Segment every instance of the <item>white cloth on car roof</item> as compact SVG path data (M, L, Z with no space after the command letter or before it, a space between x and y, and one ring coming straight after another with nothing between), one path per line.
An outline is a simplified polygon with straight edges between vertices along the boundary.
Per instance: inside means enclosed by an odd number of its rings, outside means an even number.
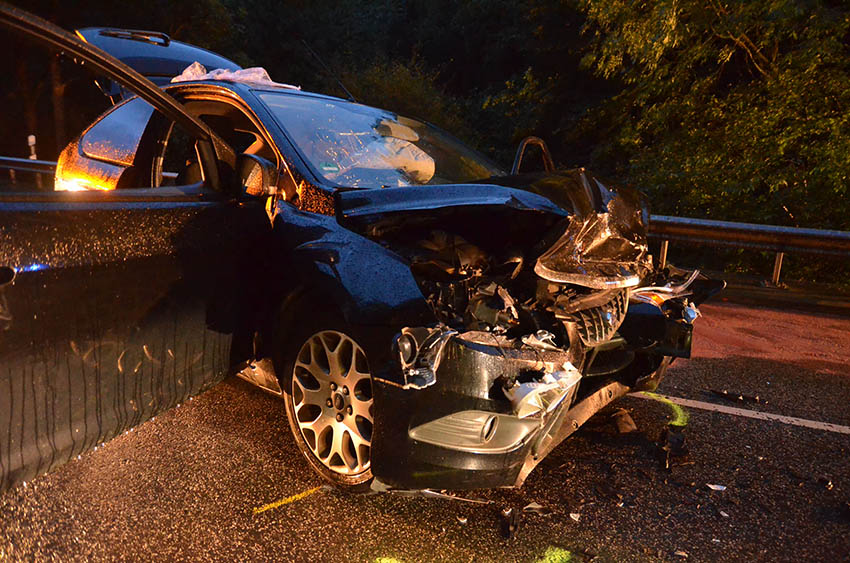
M200 80L215 80L251 84L274 87L300 90L300 87L287 84L279 83L272 81L266 70L261 67L253 67L234 71L225 69L218 69L208 72L204 66L196 61L191 64L179 75L172 78L171 82L175 83Z

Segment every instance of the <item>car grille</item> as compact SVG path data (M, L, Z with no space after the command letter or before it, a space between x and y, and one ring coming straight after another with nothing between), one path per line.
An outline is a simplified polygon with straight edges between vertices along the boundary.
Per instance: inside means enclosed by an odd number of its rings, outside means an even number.
M609 340L620 326L625 318L628 309L629 293L627 289L617 292L611 300L601 305L572 313L571 316L576 325L578 333L583 343L588 346L595 346Z

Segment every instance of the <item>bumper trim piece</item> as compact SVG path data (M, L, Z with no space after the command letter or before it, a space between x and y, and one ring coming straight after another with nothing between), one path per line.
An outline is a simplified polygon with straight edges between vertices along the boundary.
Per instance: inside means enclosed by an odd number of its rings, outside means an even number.
M410 438L422 442L458 451L485 454L507 453L523 446L530 435L540 428L542 420L538 419L522 419L512 416L483 411L469 410L450 414L414 428L409 431Z

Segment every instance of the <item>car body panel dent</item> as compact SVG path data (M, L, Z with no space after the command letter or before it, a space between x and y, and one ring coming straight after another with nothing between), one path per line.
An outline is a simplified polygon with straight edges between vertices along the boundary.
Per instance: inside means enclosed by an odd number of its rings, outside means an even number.
M334 217L302 211L285 202L278 202L274 222L274 230L278 247L282 250L281 258L301 280L322 294L331 296L351 324L382 324L391 325L417 318L423 325L434 321L433 315L427 306L407 263L399 255L376 243L341 227Z

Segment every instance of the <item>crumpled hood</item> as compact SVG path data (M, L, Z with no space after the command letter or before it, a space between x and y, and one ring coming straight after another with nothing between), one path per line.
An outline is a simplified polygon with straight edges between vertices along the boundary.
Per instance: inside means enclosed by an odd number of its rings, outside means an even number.
M643 277L653 268L647 244L649 212L646 199L635 190L608 188L584 169L577 169L545 177L530 185L528 189L544 194L564 208L572 207L572 215L562 224L563 233L557 241L537 259L534 270L537 275L549 281L575 284L597 289L632 287L638 285Z
M494 209L510 209L519 214L542 214L559 222L536 240L557 240L537 257L534 267L535 274L549 281L574 284L596 289L618 288L636 286L652 267L647 245L648 208L645 198L635 190L608 188L584 169L574 169L547 175L528 175L489 179L476 184L419 186L341 191L335 195L338 222L348 228L374 237L388 222L402 225L407 221L423 222L432 219L435 228L441 228L441 222L450 213L492 214Z

